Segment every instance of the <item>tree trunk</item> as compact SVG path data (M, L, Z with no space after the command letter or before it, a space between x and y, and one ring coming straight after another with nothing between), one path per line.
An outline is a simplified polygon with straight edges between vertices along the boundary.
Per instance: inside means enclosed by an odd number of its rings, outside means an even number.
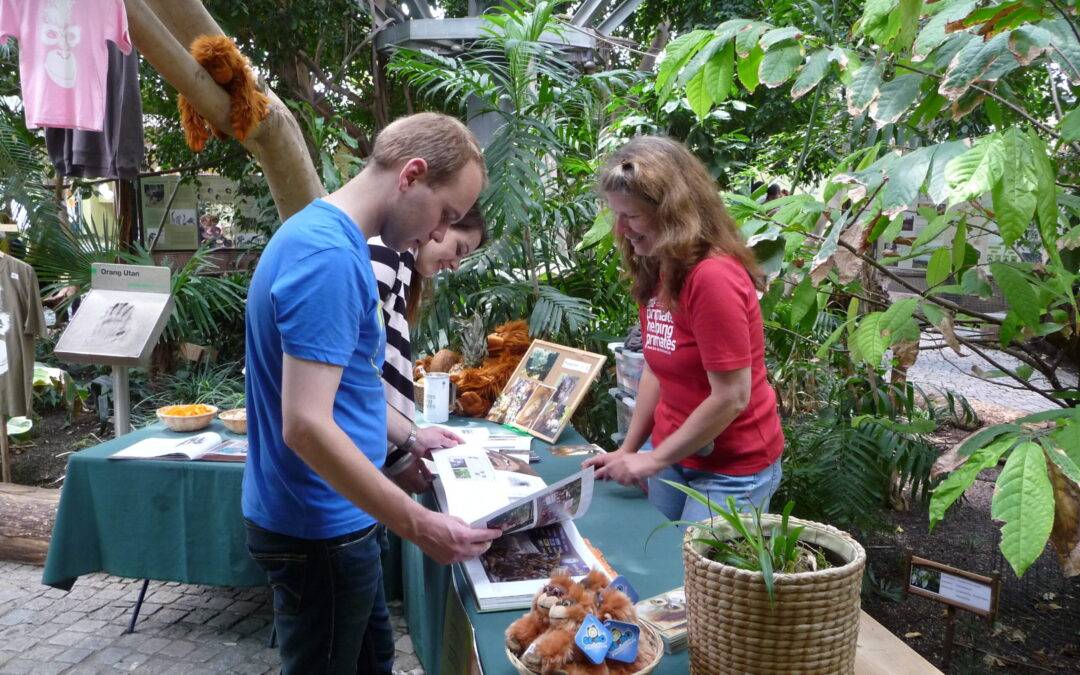
M650 72L654 69L657 56L661 53L669 41L670 35L669 22L663 22L658 26L647 54L643 56L637 69L641 72Z
M32 487L13 484L0 484L0 561L18 562L41 565L45 560L54 523L59 499L59 490Z
M199 0L125 0L132 40L145 59L216 128L230 130L229 117L230 103L228 95L189 54L188 47L199 35L217 35L224 34ZM277 96L268 87L265 92L270 99L269 114L248 136L243 143L262 167L281 219L284 220L326 192L315 170L297 122Z

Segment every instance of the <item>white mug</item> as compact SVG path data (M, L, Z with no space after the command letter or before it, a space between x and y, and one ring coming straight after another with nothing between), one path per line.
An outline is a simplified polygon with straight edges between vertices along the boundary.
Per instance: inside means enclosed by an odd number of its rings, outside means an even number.
M450 382L448 373L428 373L424 379L424 417L431 423L442 423L448 421L450 401Z

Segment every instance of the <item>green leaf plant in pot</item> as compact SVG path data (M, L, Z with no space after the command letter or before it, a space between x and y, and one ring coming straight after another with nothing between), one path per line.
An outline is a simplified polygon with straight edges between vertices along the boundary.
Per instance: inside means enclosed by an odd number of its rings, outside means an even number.
M830 526L790 516L795 504L788 501L781 515L765 513L756 508L740 514L735 499L729 496L725 508L692 488L664 481L707 507L713 517L700 523L674 522L665 525L687 525L683 546L691 670L695 673L853 673L860 618L860 590L866 557L864 549L851 536Z

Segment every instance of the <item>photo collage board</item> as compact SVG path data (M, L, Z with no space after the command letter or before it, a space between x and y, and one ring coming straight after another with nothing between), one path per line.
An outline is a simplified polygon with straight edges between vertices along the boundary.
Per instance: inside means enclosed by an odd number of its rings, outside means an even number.
M488 420L520 429L549 443L555 443L606 361L605 356L539 340L534 340L487 416Z

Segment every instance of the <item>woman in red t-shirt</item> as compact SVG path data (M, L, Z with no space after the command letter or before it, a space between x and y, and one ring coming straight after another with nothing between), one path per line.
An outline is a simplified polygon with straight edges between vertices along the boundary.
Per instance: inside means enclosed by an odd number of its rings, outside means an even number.
M624 442L616 452L592 458L585 463L597 468L597 477L647 487L650 501L671 520L704 520L709 514L705 507L659 479L689 485L721 505L732 495L743 509L752 504L766 510L781 477L780 458L784 443L774 392L766 380L763 325L757 296L763 276L724 206L706 167L682 144L664 137L639 137L627 143L609 159L600 176L600 187L615 217L615 234L639 307L645 362L633 416Z

